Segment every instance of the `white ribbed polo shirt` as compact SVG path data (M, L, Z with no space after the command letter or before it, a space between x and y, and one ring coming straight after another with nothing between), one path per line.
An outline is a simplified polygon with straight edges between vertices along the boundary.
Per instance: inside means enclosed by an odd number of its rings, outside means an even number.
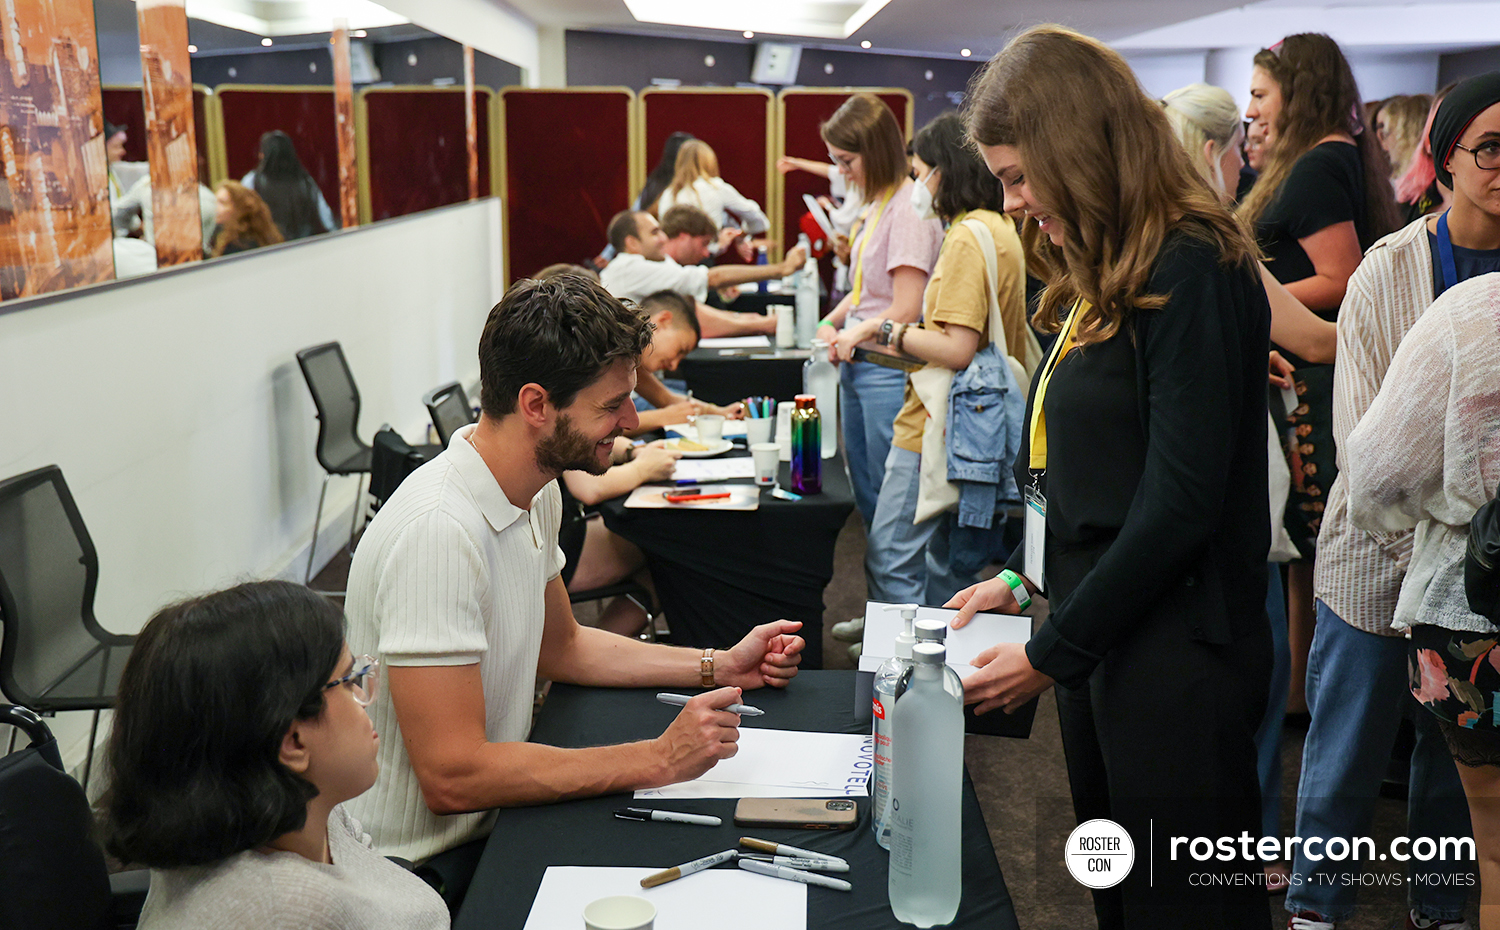
M369 653L391 666L479 664L485 700L487 738L493 742L519 742L528 736L544 617L544 594L547 583L561 572L565 558L557 544L562 502L555 481L544 486L526 511L513 506L467 438L475 427L459 429L444 452L406 478L369 525L355 553L347 587L348 640L354 655ZM420 861L484 835L492 819L488 812L439 816L428 810L408 757L388 691L369 709L380 738L380 774L374 787L347 806L366 827L380 853Z

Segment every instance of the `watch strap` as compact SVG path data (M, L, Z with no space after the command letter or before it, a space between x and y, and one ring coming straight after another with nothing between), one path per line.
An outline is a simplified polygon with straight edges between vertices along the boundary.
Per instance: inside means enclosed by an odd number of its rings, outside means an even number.
M715 687L714 662L714 647L704 648L700 661L700 675L702 687L710 689Z

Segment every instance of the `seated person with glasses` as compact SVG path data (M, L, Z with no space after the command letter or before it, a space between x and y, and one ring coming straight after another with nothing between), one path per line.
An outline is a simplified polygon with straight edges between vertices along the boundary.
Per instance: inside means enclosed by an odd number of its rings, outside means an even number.
M311 930L441 930L451 923L443 900L426 883L373 850L359 823L344 811L342 803L368 790L376 781L378 739L366 709L377 696L378 662L369 656L353 657L345 641L343 613L334 603L304 587L279 580L246 584L165 607L148 622L138 639L121 678L108 756L114 782L103 800L106 848L121 861L152 867L151 884L139 925L142 930L201 930L296 927Z

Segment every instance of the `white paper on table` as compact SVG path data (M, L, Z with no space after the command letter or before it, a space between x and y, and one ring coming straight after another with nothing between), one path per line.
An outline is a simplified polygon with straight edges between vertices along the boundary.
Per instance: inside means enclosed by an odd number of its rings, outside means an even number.
M872 757L872 737L868 734L841 734L763 729L741 725L737 755L721 761L699 778L657 788L636 790L635 798L841 797L846 796L868 796L867 783Z
M592 901L615 895L635 895L651 901L657 909L653 930L697 930L707 925L719 930L763 930L769 926L782 930L805 930L807 885L753 873L734 867L708 869L647 890L639 885L641 878L682 863L662 863L656 868L548 866L523 930L553 930L583 927L583 908Z
M673 475L674 480L713 481L740 478L754 478L754 459L748 455L728 458L692 459L679 459L676 463Z
M746 436L746 420L726 420L723 426L722 436L726 438ZM674 432L679 436L696 440L699 436L695 426L687 423L667 425L664 430L670 433Z
M701 338L698 344L700 348L769 348L771 344L769 337L764 335L749 335L745 336Z
M988 613L977 613L969 624L958 630L949 628L946 635L947 663L963 679L976 670L970 663L982 651L1000 642L1025 643L1030 639L1032 622L1029 616ZM901 633L903 623L899 611L883 609L891 605L869 600L866 607L863 647L858 666L860 671L876 671L882 663L894 653L895 637ZM919 607L915 620L938 620L949 624L957 613L955 608Z

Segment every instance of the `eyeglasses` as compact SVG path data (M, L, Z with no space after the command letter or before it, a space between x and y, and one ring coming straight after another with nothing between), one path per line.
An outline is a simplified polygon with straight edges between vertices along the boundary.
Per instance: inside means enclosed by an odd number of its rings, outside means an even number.
M378 669L379 664L377 659L368 655L363 655L357 658L355 670L347 675L326 684L322 690L326 691L347 684L351 686L351 691L356 702L360 705L366 707L373 703L378 693L379 678Z
M1500 141L1494 140L1488 140L1471 149L1459 143L1454 143L1455 147L1471 153L1474 158L1477 167L1482 170L1493 170L1500 167Z

